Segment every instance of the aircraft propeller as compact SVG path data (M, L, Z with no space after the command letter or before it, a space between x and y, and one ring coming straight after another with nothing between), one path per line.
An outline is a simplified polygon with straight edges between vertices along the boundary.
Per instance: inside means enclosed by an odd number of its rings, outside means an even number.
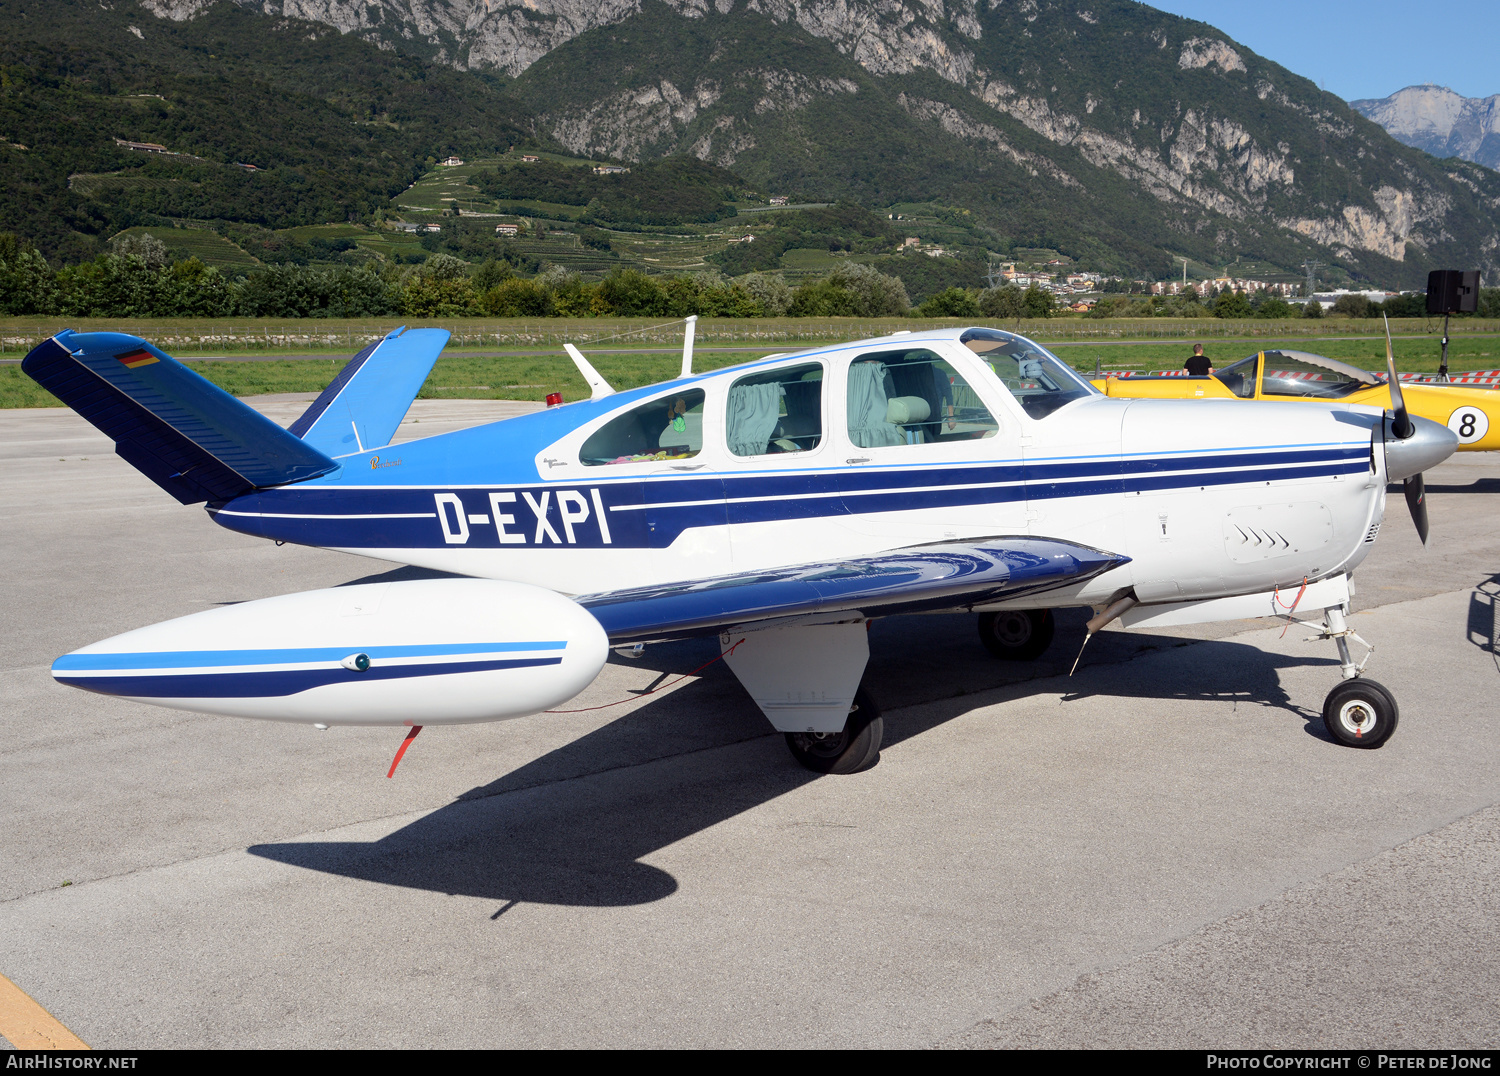
M1399 441L1409 441L1418 431L1407 410L1394 363L1393 350L1387 317L1385 323L1388 380L1393 414L1390 430L1391 435ZM1429 543L1429 521L1425 497L1425 484L1422 471L1403 477L1403 492L1412 518L1424 547ZM1388 440L1387 445L1388 468L1390 463L1390 444Z

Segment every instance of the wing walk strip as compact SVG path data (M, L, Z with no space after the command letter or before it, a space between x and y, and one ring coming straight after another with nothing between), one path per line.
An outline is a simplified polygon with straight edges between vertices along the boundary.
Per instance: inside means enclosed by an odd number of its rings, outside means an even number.
M88 1046L43 1007L6 977L0 974L0 1034L18 1050L89 1050Z

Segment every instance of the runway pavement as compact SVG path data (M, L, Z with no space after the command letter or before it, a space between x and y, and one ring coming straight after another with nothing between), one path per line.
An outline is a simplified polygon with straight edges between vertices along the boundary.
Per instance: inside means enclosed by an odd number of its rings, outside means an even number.
M625 706L424 733L387 781L400 730L312 728L189 715L63 689L47 673L55 656L101 637L222 603L400 573L393 565L234 535L176 503L113 456L106 440L67 411L0 411L0 610L0 714L0 971L92 1047L252 1046L889 1046L1492 1047L1500 1040L1500 796L1495 599L1500 587L1500 459L1460 456L1428 475L1434 544L1422 552L1395 494L1374 553L1359 572L1353 626L1378 647L1369 671L1399 698L1401 727L1381 751L1333 746L1317 715L1338 674L1332 647L1257 621L1151 633L1109 630L1089 645L1078 675L1067 679L1085 613L1060 615L1058 643L1041 661L1011 666L988 658L967 615L879 621L872 632L871 688L886 710L886 747L871 771L821 779L799 768L721 663L654 697L633 698L663 673L687 673L715 655L711 641L651 647L639 662L616 657L575 706ZM474 401L417 401L401 437L441 431L532 406ZM272 417L289 422L308 396L259 400Z

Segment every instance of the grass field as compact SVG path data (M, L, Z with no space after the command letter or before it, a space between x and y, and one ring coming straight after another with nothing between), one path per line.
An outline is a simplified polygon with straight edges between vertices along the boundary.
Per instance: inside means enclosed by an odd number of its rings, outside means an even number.
M550 355L504 355L440 358L418 396L427 399L495 399L544 401L548 393L560 391L568 401L588 398L590 391L565 354ZM275 360L248 362L185 360L186 365L236 397L291 392L320 392L337 374L349 356L332 354L326 359ZM617 390L638 387L674 378L680 370L680 353L634 355L600 355L593 358L594 365ZM0 408L58 407L62 403L23 373L17 363L0 364ZM701 372L756 359L755 353L703 350L695 351L695 369Z
M420 393L421 397L542 400L548 391L561 391L569 401L587 396L587 388L559 347L564 339L578 344L615 388L631 388L672 378L680 366L681 322L639 324L625 319L558 321L448 322L455 335ZM256 325L201 322L192 331L199 335L216 326L219 340L252 340L261 346L215 347L205 352L173 346L163 327L137 323L77 324L81 330L109 328L144 335L234 395L321 391L356 350L395 324L288 321ZM1195 338L1204 340L1208 356L1221 368L1260 349L1279 346L1311 351L1375 371L1384 367L1384 339L1362 322L1343 323L1350 331L1324 339L1191 335L1138 339L1066 339L1064 327L1053 322L1024 325L1021 330L1042 339L1052 329L1052 345L1064 360L1089 377L1098 369L1144 371L1181 368ZM883 334L903 328L932 328L938 323L918 320L700 320L694 369L704 371L755 359L758 355ZM1480 332L1454 333L1449 350L1450 370L1500 369L1500 322L1464 324ZM1422 323L1396 325L1395 353L1402 372L1435 372L1439 365L1440 345L1436 334L1415 332ZM12 361L0 364L0 408L59 406ZM274 359L276 353L289 347L320 358ZM252 362L223 361L216 353L267 358ZM663 348L655 353L617 353L608 348ZM0 334L16 331L15 322L0 326ZM754 350L721 350L727 345L758 347ZM34 344L56 329L29 337ZM186 338L188 326L172 327Z
M86 331L110 330L138 334L174 354L208 352L350 349L401 326L446 328L454 335L450 347L560 346L565 340L581 345L625 337L643 345L680 343L683 329L681 320L606 318L495 319L477 318L425 319L100 319L37 317L0 319L0 353L23 354L45 338L65 328ZM1106 359L1118 349L1161 341L1172 354L1199 340L1216 354L1222 343L1232 340L1319 350L1323 340L1384 339L1379 320L1293 319L1279 321L1157 318L1096 320L1074 317L994 323L1047 344L1095 346ZM698 321L697 338L701 344L765 344L776 347L872 337L902 330L919 331L974 323L958 319L767 318L757 319L704 318ZM1401 339L1437 341L1442 321L1416 318L1392 321L1392 331L1398 338L1398 358L1403 358ZM1500 333L1500 318L1454 320L1452 330L1455 347L1466 338ZM1094 351L1086 356L1092 368Z

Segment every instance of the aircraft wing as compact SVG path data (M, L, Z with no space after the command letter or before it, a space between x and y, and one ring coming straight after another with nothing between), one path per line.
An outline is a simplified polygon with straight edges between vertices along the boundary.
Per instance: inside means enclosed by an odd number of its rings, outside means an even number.
M993 538L918 546L861 557L581 596L577 600L603 624L612 645L693 637L797 618L841 613L874 616L968 607L1081 582L1129 561L1128 557L1061 540L1023 536L998 536Z

